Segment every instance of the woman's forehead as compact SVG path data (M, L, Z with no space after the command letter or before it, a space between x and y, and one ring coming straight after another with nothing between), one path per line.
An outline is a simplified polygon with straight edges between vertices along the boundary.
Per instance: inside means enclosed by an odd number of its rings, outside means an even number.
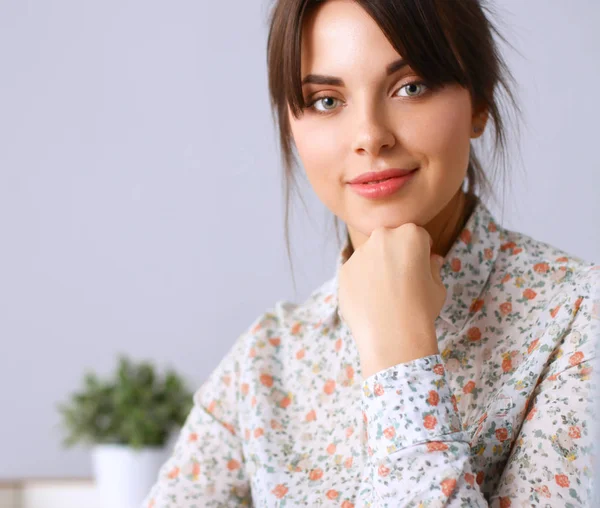
M386 66L401 57L374 20L357 3L347 0L330 0L315 8L305 20L302 36L302 75L311 74L332 74L337 75L357 71L385 75Z

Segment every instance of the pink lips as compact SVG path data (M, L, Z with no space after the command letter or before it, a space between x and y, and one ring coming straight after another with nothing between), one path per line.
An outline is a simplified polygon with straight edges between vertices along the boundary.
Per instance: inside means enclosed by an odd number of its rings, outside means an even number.
M385 197L392 195L411 179L418 168L416 169L389 169L381 171L365 173L349 182L350 188L363 197L374 199Z

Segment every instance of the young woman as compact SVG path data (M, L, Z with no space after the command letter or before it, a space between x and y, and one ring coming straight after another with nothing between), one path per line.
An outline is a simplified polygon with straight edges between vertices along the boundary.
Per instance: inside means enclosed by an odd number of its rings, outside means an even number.
M159 508L258 506L422 507L455 506L590 506L592 470L591 362L599 332L599 268L522 234L502 228L481 201L488 178L471 145L491 122L497 145L504 148L505 132L498 99L500 87L512 98L507 72L492 36L495 31L478 0L279 0L273 8L268 46L269 85L278 122L286 176L291 177L295 150L318 197L346 225L347 237L334 276L300 305L281 302L254 322L195 395L195 404L170 459L164 466L144 506Z

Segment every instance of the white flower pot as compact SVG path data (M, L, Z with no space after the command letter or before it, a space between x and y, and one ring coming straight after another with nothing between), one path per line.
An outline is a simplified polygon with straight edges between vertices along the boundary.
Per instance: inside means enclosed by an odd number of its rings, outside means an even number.
M167 459L167 447L134 449L130 447L121 445L96 445L92 450L92 463L95 481L102 508L140 508L142 502L151 488L157 480L160 467Z

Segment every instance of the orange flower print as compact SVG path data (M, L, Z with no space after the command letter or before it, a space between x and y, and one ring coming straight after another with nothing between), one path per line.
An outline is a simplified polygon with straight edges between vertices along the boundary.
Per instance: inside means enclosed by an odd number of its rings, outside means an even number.
M474 486L475 482L475 478L473 474L467 473L466 472L464 476L465 478L465 482L470 485L473 486Z
M200 474L201 470L200 464L198 462L194 461L192 467L191 475L193 481L197 481Z
M491 221L490 221L488 225L488 231L491 232L495 232L497 231L497 227L495 223Z
M482 309L484 305L484 300L480 299L475 299L471 305L470 310L471 313L475 313Z
M455 479L445 479L440 484L443 494L448 497L451 495L456 488L457 483Z
M305 348L301 349L296 353L296 359L299 360L303 359L305 356Z
M193 432L189 434L188 438L188 442L193 442L197 441L198 437L197 433Z
M174 479L178 477L180 472L180 471L179 467L174 467L167 475L169 479Z
M249 352L249 357L252 358L256 357L256 350L252 347Z
M348 378L349 379L353 379L354 375L354 370L352 366L353 365L347 365L346 368L346 374Z
M557 306L550 310L550 314L552 318L555 318L558 313L561 307L561 304L557 305Z
M247 383L242 383L240 387L240 390L241 394L245 396L246 395L249 393L249 384Z
M463 388L463 393L468 394L472 392L475 387L475 382L473 381L469 381Z
M324 386L324 392L328 395L330 395L334 393L336 385L335 381L331 379L327 380Z
M563 474L557 474L559 475L555 475L555 480L557 485L561 487L565 487L566 488L570 486L570 484L569 480L567 476Z
M485 474L483 471L479 471L476 476L476 481L478 485L482 485L485 478Z
M498 428L500 429L496 429L495 434L496 438L501 442L507 441L508 437L508 432L506 428Z
M281 499L287 494L288 490L286 486L282 484L278 484L271 492L275 495L276 498Z
M269 343L275 347L279 346L281 343L281 339L280 337L277 337L273 338L269 338Z
M385 392L383 387L381 384L377 383L376 383L374 387L374 389L375 395L380 396L384 395Z
M428 429L430 430L434 428L437 424L437 419L432 415L426 415L423 420L423 426Z
M551 497L551 494L549 490L548 486L544 485L537 490L540 495L544 497L549 498Z
M389 475L390 469L385 466L386 465L381 464L378 469L378 475L382 477L385 477Z
M433 406L437 406L439 402L439 393L434 390L430 390L428 396L428 403Z
M458 411L458 406L456 397L453 393L451 396L451 402L455 411Z
M291 329L291 334L294 335L298 334L302 326L300 322L296 322Z
M533 289L527 288L523 293L523 297L529 300L530 300L534 299L537 295L537 294Z
M334 443L330 443L326 449L326 450L328 454L332 455L335 453L336 449L336 445Z
M383 433L386 438L391 440L392 439L394 438L396 434L393 426L391 426L384 429Z
M354 428L351 426L347 428L345 433L346 437L346 438L350 438L354 432Z
M438 375L443 375L445 370L443 365L441 364L436 364L433 368L434 373L435 373Z
M501 245L500 250L501 248L501 251L511 250L515 248L516 246L515 242L510 241L512 242L507 242Z
M574 439L578 439L581 438L581 432L579 427L577 426L573 426L569 427L568 435L572 438Z
M580 307L583 300L583 297L579 297L574 303L573 314L577 313Z
M502 363L502 369L504 373L506 373L512 370L512 362L511 357L507 355L507 356L504 357Z
M257 438L258 438L264 435L264 429L260 427L254 430L254 437Z
M527 421L531 421L534 417L537 411L537 410L534 406L529 412L527 415L526 419Z
M572 354L569 359L569 365L574 366L582 362L584 358L584 354L583 353L578 351Z
M260 381L265 387L269 388L273 386L273 378L271 375L267 374L262 374L260 377Z
M533 341L532 341L527 350L528 354L530 354L536 349L539 342L539 338L537 338Z
M568 262L568 257L564 257L564 256L556 259L555 261L559 263L564 263Z
M316 419L316 411L313 409L307 413L306 417L306 421L315 421Z
M344 468L345 466L348 470L349 469L352 467L353 461L353 457L348 457L344 462Z
M333 500L337 499L338 495L339 497L339 492L333 489L327 491L326 496L328 499Z
M508 273L503 277L502 282L503 284L509 281L512 277L512 275Z
M341 508L354 508L354 504L348 500L345 500L342 504Z
M234 471L240 468L240 462L234 459L232 459L228 461L227 465L227 469L230 471Z
M322 469L318 468L310 471L309 478L311 481L315 481L319 480L323 477L323 473Z
M324 301L325 303L329 303L332 300L333 296L332 294L331 294L326 297L325 297Z
M230 431L234 436L236 433L235 429L232 424L231 424L227 422L222 423L223 427Z
M342 344L342 339L340 338L336 340L335 347L335 351L338 352L341 350Z
M511 506L511 502L509 497L502 497L500 499L499 498L500 508L510 508Z
M501 304L499 308L501 313L506 316L512 312L512 306L511 302L505 302Z
M490 248L485 248L484 251L484 258L487 260L491 260L493 257L493 250Z
M477 341L481 339L481 332L479 328L477 327L471 327L467 332L467 337L471 342Z
M538 263L534 265L533 270L537 273L545 274L549 271L550 267L548 263L542 262L543 263Z
M457 258L453 258L451 261L451 268L453 272L460 272L462 265L461 260Z
M514 250L513 248L511 255L514 255L512 256L519 254L524 249L520 248L515 248Z
M281 399L279 403L279 407L286 409L291 403L291 398L287 395Z
M444 451L448 450L448 446L444 443L439 441L431 441L427 443L427 451L430 452Z
M472 237L471 233L468 229L464 229L461 233L460 235L460 239L466 244L467 244L471 243Z
M230 386L231 380L231 376L227 375L226 375L222 377L222 379L223 383L227 386Z

